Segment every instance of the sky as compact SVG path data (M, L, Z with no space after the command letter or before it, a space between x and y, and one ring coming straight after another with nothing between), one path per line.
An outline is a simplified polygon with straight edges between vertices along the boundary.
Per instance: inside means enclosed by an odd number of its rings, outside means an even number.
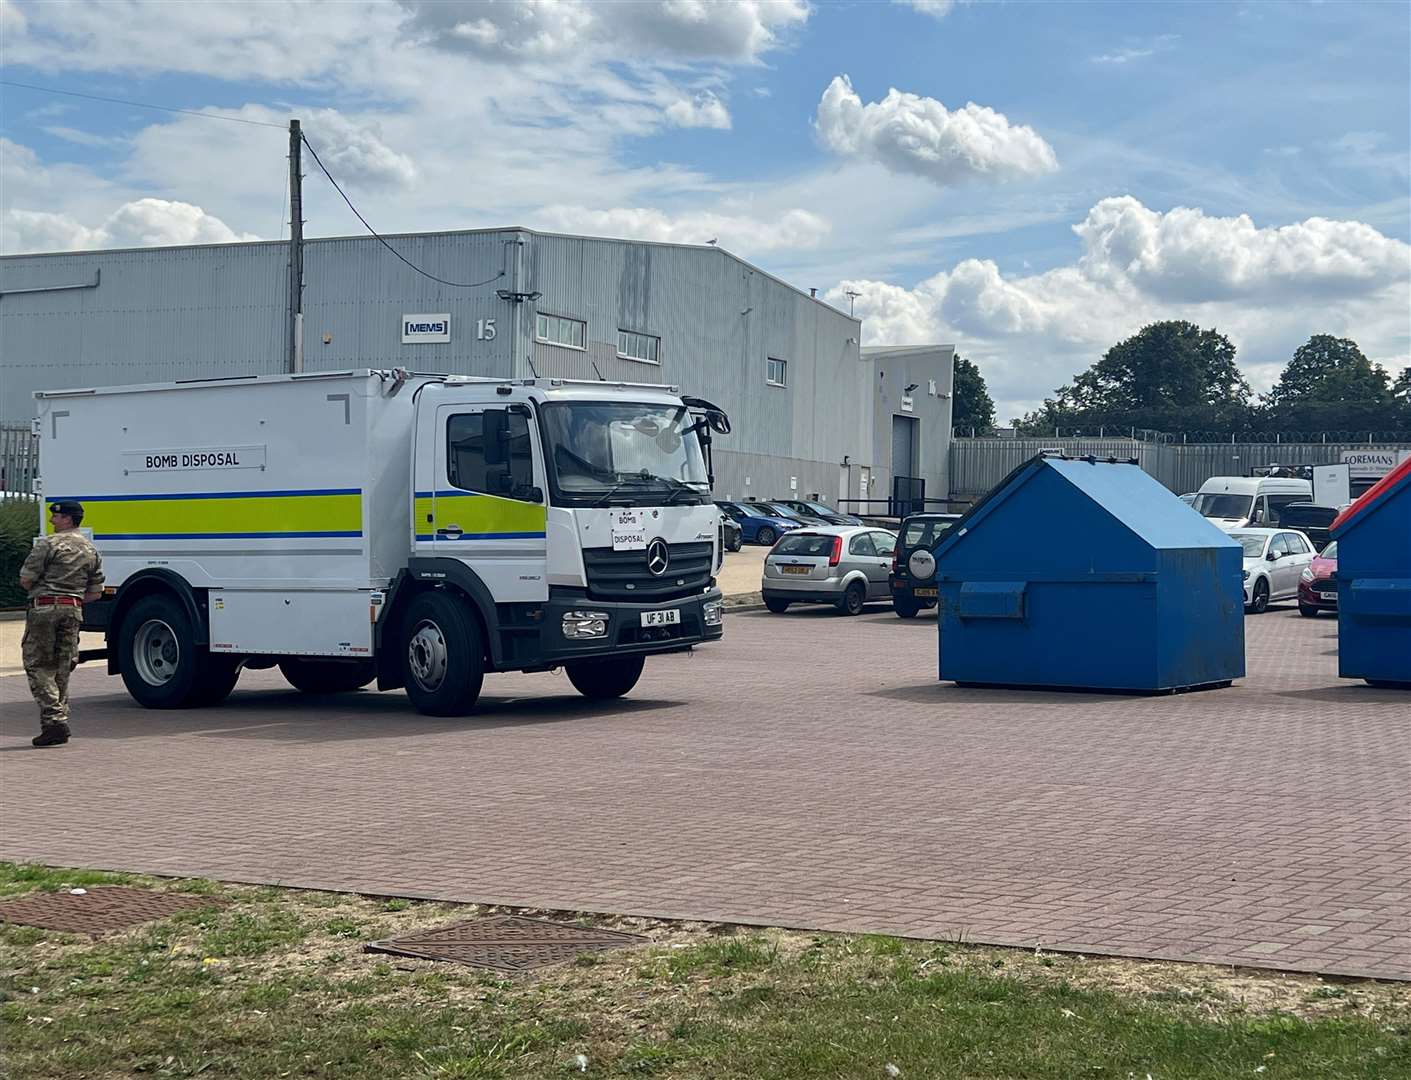
M902 0L898 2L486 0L316 4L0 1L0 79L190 111L190 116L0 85L0 253L278 238L287 234L287 120L293 116L365 217L381 232L509 226L720 246L846 310L852 290L865 344L952 343L985 374L1001 421L1023 413L1150 321L1178 317L1226 333L1254 390L1267 390L1297 347L1317 332L1349 337L1393 373L1411 363L1411 3L1033 3ZM306 236L357 234L363 228L306 157Z

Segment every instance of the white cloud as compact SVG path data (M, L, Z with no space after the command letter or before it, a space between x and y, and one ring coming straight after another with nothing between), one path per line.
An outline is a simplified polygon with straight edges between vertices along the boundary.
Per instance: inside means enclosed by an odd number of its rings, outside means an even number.
M828 222L813 212L801 209L791 209L765 220L750 215L713 212L689 213L673 216L653 208L617 208L598 210L577 206L558 205L545 208L536 218L534 224L547 229L602 236L670 243L703 244L715 239L720 246L743 255L779 249L814 248L830 230Z
M3 216L3 247L7 254L28 252L229 242L257 239L254 235L237 233L222 221L195 205L152 198L144 198L124 204L97 227L89 227L67 215L11 208Z
M731 117L727 108L713 92L703 91L690 99L682 98L669 105L665 111L666 119L676 126L688 128L699 127L726 130L731 128Z
M1276 228L1257 228L1246 218L1209 218L1197 210L1152 211L1130 197L1101 200L1074 229L1084 245L1077 262L1041 273L1007 276L990 260L967 259L908 288L877 280L850 278L827 292L828 301L846 311L848 290L854 290L865 344L957 343L962 353L979 361L1004 418L1020 414L1098 359L1107 348L1153 321L1178 317L1221 330L1237 344L1239 363L1256 390L1267 389L1299 344L1316 332L1355 338L1368 356L1394 370L1407 365L1411 342L1411 245L1386 237L1363 223L1312 219Z
M1050 145L1028 126L1011 124L1005 115L973 102L953 111L936 100L891 89L882 101L864 104L845 74L834 78L824 93L817 108L815 126L825 146L840 155L878 160L891 171L922 176L943 187L979 179L1003 180L1051 172L1057 168L1056 155Z
M359 123L350 120L337 111L325 109L311 113L304 129L314 134L307 136L325 165L341 185L408 187L416 180L416 167L409 157L392 149L383 141L381 125L375 122Z
M1126 280L1152 297L1196 302L1270 296L1322 297L1357 294L1408 277L1411 248L1363 223L1315 218L1277 228L1257 228L1247 214L1231 218L1208 217L1200 210L1180 206L1166 213L1150 210L1131 196L1103 198L1074 229L1086 247L1080 265L1087 276L1098 281Z
M1170 49L1180 39L1178 34L1163 34L1139 44L1133 44L1089 57L1092 63L1113 66L1123 66Z
M911 7L920 13L939 19L945 18L954 8L956 0L892 0L896 3Z
M750 62L780 44L782 35L806 22L809 12L803 0L736 0L727 4L706 0L656 0L634 3L592 3L587 0L504 0L500 2L403 0L403 7L411 13L413 27L436 45L489 57L547 60L572 55L587 49L611 50L617 60L636 60L658 56Z

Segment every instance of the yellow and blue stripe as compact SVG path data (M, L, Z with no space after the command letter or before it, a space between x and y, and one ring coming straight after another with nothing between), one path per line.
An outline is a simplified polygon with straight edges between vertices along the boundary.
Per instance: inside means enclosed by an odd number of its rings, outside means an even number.
M547 511L544 505L458 489L447 491L419 491L415 493L414 506L417 541L460 541L518 539L545 539ZM437 535L436 530L455 524L463 530L458 536Z
M363 535L361 488L255 491L63 496L84 505L84 528L91 528L95 540L205 540L315 538L358 538ZM47 503L62 501L55 497L46 497Z

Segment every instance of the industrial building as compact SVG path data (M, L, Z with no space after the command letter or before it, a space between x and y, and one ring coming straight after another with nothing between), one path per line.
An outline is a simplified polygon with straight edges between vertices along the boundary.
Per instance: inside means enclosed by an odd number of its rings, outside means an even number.
M893 476L921 478L928 498L946 497L953 346L860 347L861 322L717 247L573 236L512 228L390 236L387 240L420 274L374 236L305 240L302 315L290 317L289 246L281 241L10 256L0 261L0 422L27 423L35 390L375 367L512 378L551 377L673 384L722 406L733 419L734 433L716 442L716 490L720 498L820 497L827 501L889 498Z

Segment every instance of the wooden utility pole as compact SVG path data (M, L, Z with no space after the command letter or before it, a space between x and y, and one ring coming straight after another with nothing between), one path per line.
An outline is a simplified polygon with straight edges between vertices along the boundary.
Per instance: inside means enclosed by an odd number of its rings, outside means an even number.
M288 331L287 337L289 370L296 373L302 371L304 366L302 293L303 289L303 238L301 154L302 140L300 121L292 118L289 124L289 185L290 209Z

